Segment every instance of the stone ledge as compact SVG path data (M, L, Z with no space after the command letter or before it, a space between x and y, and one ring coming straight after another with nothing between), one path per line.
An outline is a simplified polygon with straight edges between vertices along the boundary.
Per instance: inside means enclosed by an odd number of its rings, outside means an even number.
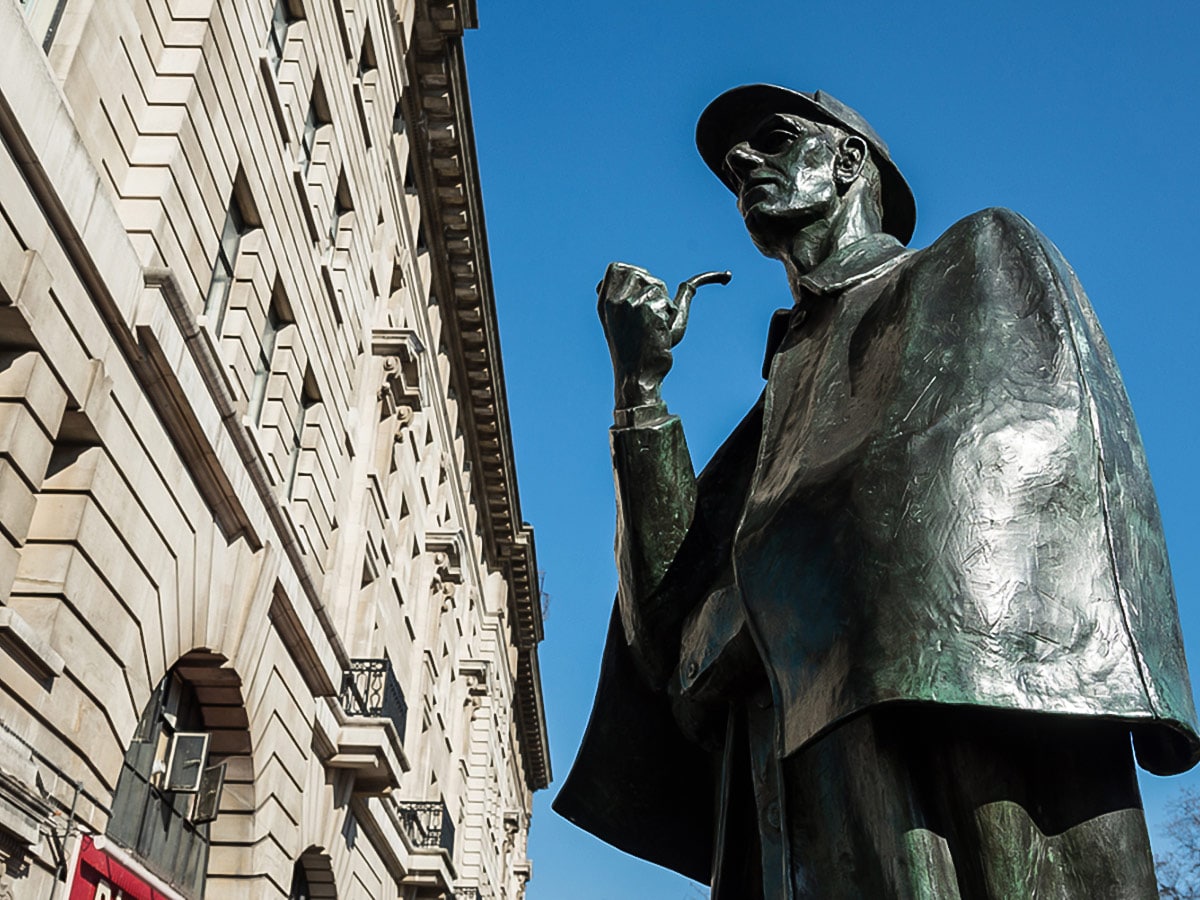
M49 680L62 674L65 667L65 661L45 640L41 638L23 618L9 607L0 607L0 645L42 680Z
M381 796L399 787L400 776L411 768L391 719L380 717L347 716L335 698L326 697L324 702L318 701L314 721L313 747L326 768L351 770L354 778L354 793L363 796Z

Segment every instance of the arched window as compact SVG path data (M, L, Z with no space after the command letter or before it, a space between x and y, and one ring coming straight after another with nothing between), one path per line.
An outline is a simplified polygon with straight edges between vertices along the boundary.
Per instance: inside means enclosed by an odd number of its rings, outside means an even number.
M159 684L142 714L124 760L115 793L107 834L133 852L151 870L195 898L202 896L209 852L209 822L216 817L224 767L208 765L209 733L205 730L202 711L193 686L173 670Z

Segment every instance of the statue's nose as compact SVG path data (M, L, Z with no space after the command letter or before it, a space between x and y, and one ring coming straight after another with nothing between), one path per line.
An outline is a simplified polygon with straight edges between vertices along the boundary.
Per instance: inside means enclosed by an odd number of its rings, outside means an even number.
M761 156L753 150L747 142L740 142L729 150L725 157L725 165L735 181L740 185L748 175L761 161Z

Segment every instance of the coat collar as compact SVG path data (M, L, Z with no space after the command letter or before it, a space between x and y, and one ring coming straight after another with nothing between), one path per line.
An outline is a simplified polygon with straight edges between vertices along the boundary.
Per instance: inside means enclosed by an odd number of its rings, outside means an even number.
M916 251L907 250L897 239L886 233L874 233L858 240L825 260L812 271L798 280L806 297L799 299L792 308L777 310L771 319L761 377L768 379L772 360L790 330L802 327L817 298L830 302L842 291L890 270Z
M815 269L799 279L799 285L816 295L827 295L837 293L889 269L911 253L894 236L880 232L863 237L822 261Z

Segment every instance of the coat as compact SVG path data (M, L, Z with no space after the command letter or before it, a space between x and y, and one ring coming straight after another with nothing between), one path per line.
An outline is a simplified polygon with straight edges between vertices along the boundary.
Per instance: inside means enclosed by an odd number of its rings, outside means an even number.
M1024 219L1008 210L986 210L962 220L924 251L908 251L887 234L869 235L805 276L798 305L775 324L764 397L693 484L679 420L614 432L621 584L591 722L555 808L611 844L704 881L709 876L717 753L698 742L682 710L736 634L748 634L776 713L775 752L785 758L863 710L888 702L932 703L1123 720L1130 724L1140 765L1160 775L1184 771L1200 758L1195 714L1160 518L1136 425L1115 362L1082 287L1057 249ZM657 568L637 553L638 533L675 532L674 555Z

